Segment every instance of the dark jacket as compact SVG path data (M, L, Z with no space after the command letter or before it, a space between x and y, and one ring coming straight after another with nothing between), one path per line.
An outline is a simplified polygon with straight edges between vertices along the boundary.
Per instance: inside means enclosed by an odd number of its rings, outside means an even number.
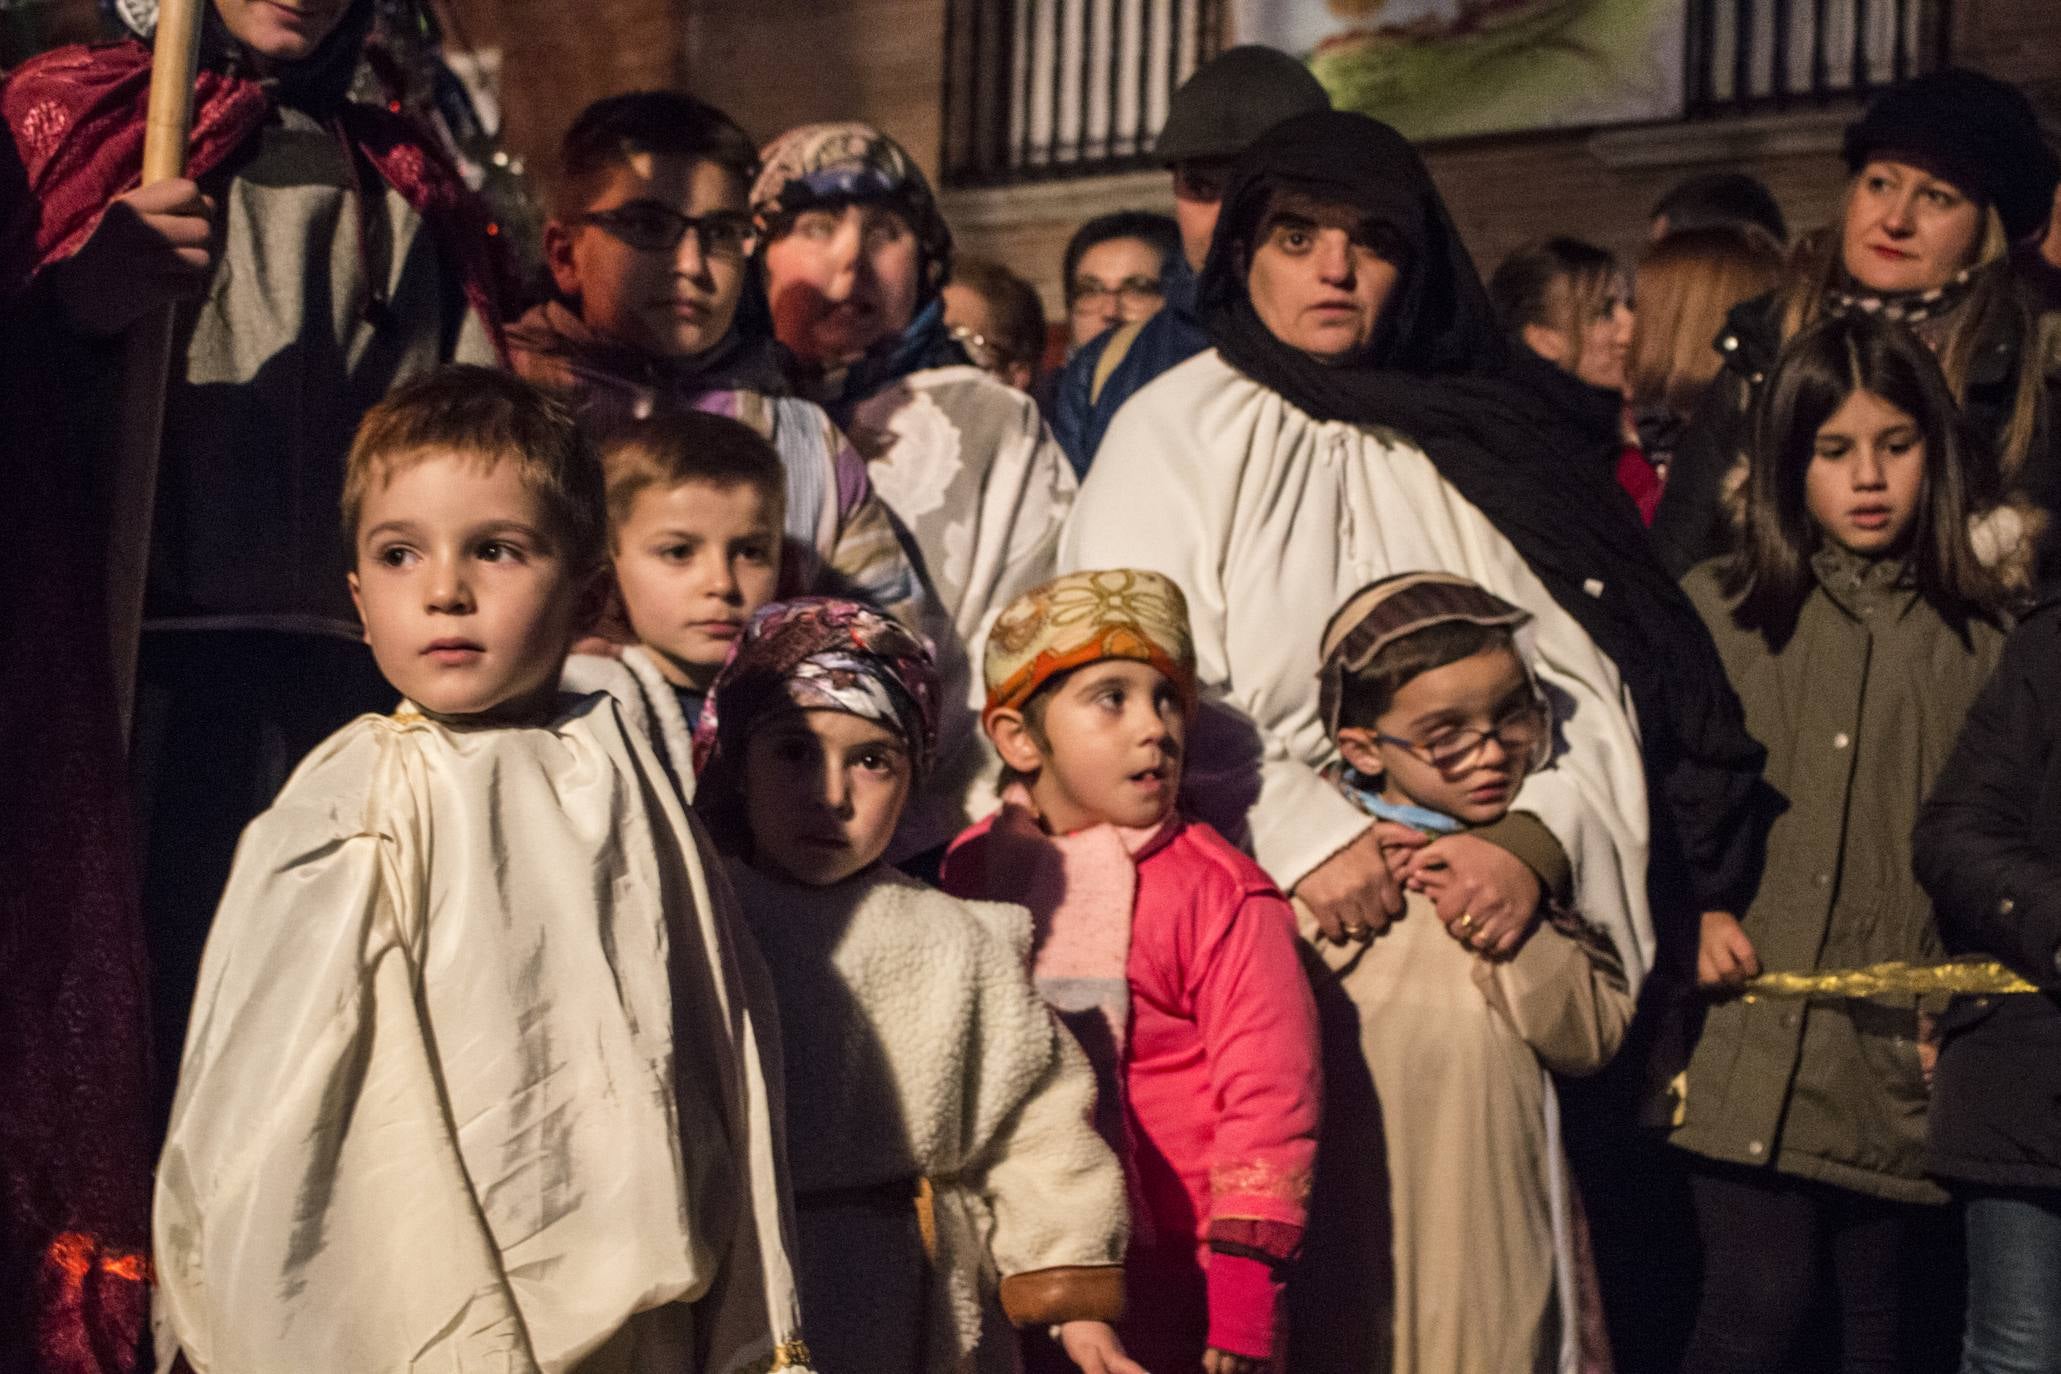
M2011 637L1995 675L1972 709L1950 759L1918 818L1914 840L1916 873L1932 897L1945 944L1954 953L1992 956L2032 982L2053 986L2061 969L2061 603L2049 602L2026 620ZM1935 1076L1928 1163L1934 1173L1953 1181L1992 1186L2061 1189L2061 999L2051 993L1957 998L1942 1020L1943 1047Z
M1112 328L1080 348L1060 371L1050 417L1051 428L1077 475L1084 478L1112 418L1129 398L1165 372L1210 347L1209 338L1193 314L1194 278L1183 262L1168 267L1167 298L1162 309L1137 325ZM1094 378L1106 351L1115 345L1126 349L1097 389Z
M1779 293L1769 293L1734 307L1714 345L1724 359L1721 369L1680 437L1650 534L1663 561L1676 576L1733 548L1735 522L1727 501L1734 470L1743 470L1751 408L1782 350ZM1963 407L1964 432L1975 442L1990 444L2007 427L2014 405L2023 338L2002 331L1984 342L1970 368L1967 397ZM2061 458L2052 445L2057 388L2049 379L2049 425L2035 441L2019 481L2022 492L2034 505L2051 512L2061 508ZM2061 568L2061 520L2055 520L2040 551L2038 581L2048 583ZM1977 490L1975 500L1985 502L1996 494Z
M1825 549L1811 561L1816 579L1789 638L1773 652L1760 632L1739 626L1713 564L1697 568L1684 584L1707 621L1746 712L1747 727L1768 749L1766 781L1786 805L1768 836L1765 867L1740 920L1765 970L1804 972L1847 970L1887 961L1938 962L1942 947L1926 895L1911 875L1911 834L1920 804L1945 765L1963 720L1999 660L2003 633L1987 621L1956 628L1923 598L1902 566ZM1687 1072L1683 1121L1672 1140L1710 1159L1776 1171L1898 1201L1942 1200L1925 1175L1927 1093L1917 1053L1918 1009L1913 999L1803 1001L1741 996L1711 1004Z

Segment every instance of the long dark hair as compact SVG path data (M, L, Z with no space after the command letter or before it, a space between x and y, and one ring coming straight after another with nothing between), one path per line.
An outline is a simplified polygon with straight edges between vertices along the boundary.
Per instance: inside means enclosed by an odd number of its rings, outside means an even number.
M1810 561L1825 537L1807 510L1805 488L1818 430L1855 392L1870 392L1914 418L1924 439L1924 468L1908 553L1920 594L1951 623L1963 628L1970 618L1992 619L2005 596L2001 582L1980 560L1971 542L1969 485L1956 405L1937 360L1916 336L1901 326L1859 313L1827 318L1797 334L1785 348L1754 410L1743 545L1724 573L1724 589L1739 600L1734 617L1778 649L1789 637L1815 580Z

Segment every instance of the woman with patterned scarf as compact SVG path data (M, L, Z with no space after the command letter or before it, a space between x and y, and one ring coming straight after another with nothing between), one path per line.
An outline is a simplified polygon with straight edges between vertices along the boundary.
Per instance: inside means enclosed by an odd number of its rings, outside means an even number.
M952 240L928 184L906 151L878 130L864 124L818 124L793 128L766 147L751 201L765 240L762 252L774 328L797 391L827 408L866 460L873 487L912 534L949 630L936 645L945 688L937 771L907 820L897 854L941 848L964 824L994 809L992 757L977 725L981 700L972 652L993 613L1053 573L1058 533L1078 486L1072 470L1029 398L973 366L945 328L940 291L951 270Z
M1732 548L1741 515L1748 414L1785 341L1825 315L1878 314L1911 328L1938 356L1968 429L1977 550L2021 589L2061 573L2061 534L2052 518L2061 496L2053 417L2055 380L2046 374L2035 307L2012 271L2010 251L2045 227L2061 169L2024 94L2004 83L1969 70L1948 69L1884 90L1845 134L1844 155L1852 175L1841 220L1804 244L1777 289L1735 308L1715 342L1724 368L1685 431L1651 532L1663 559L1676 574Z

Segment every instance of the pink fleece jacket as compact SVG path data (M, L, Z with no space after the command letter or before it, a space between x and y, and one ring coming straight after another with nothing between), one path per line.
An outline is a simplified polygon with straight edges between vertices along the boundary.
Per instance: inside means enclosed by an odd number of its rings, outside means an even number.
M1205 824L1175 821L1132 856L1137 874L1125 968L1130 1008L1119 1079L1103 1064L1105 1081L1120 1081L1125 1099L1124 1145L1132 1192L1133 1238L1127 1265L1133 1297L1121 1332L1133 1356L1150 1369L1195 1368L1206 1345L1261 1360L1279 1358L1282 1268L1300 1246L1319 1123L1321 1079L1315 1006L1298 955L1292 911L1264 871ZM958 896L1031 901L1041 940L1059 909L1078 920L1078 904L989 861L1007 847L987 841L1004 812L971 828L956 842L943 867L943 887ZM1106 1040L1085 1045L1091 1056L1113 1052ZM1121 891L1126 884L1095 884L1093 889Z

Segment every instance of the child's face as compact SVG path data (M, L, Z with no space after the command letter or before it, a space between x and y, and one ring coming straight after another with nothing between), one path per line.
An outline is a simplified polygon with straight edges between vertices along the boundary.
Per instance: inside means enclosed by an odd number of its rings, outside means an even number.
M406 698L440 715L520 714L542 707L554 694L565 653L581 620L594 580L570 569L543 504L523 482L515 462L486 463L474 455L431 456L397 470L368 494L361 509L350 588L381 672Z
M310 57L335 28L349 8L352 0L213 0L218 13L230 35L251 51L272 62L295 62Z
M837 364L854 360L882 338L906 328L916 315L922 284L922 249L915 231L899 212L882 204L853 204L838 208L801 211L788 231L767 245L765 256L768 292L779 341L806 363Z
M1048 828L1061 835L1104 822L1140 829L1161 823L1176 804L1188 722L1176 687L1158 669L1138 661L1108 660L1072 671L1049 695L1042 718L1042 748L1019 712L999 712L990 730L1004 761L1019 772L1037 774L1030 791Z
M1385 776L1384 796L1447 814L1467 825L1485 825L1503 816L1529 769L1534 750L1548 726L1519 657L1509 648L1497 646L1422 673L1403 684L1373 730L1350 726L1339 731L1339 746L1347 762L1360 772Z
M670 487L652 486L639 493L614 536L614 573L627 615L638 641L653 652L664 675L677 685L707 688L751 614L776 598L783 534L764 495L752 486L691 481Z
M584 324L613 341L665 358L689 358L715 347L730 330L747 277L752 235L745 190L731 172L715 162L639 152L611 170L605 183L574 222L552 221L546 228L545 251L558 291L577 303ZM700 229L682 230L676 215L700 222Z
M1813 456L1805 475L1805 501L1810 516L1831 540L1862 556L1880 556L1901 546L1917 518L1925 467L1926 446L1921 428L1910 415L1871 392L1855 391L1817 431Z
M831 886L869 867L887 850L912 787L913 763L901 735L879 723L838 710L790 710L769 718L753 732L747 744L743 783L747 821L752 837L754 865L808 886Z

